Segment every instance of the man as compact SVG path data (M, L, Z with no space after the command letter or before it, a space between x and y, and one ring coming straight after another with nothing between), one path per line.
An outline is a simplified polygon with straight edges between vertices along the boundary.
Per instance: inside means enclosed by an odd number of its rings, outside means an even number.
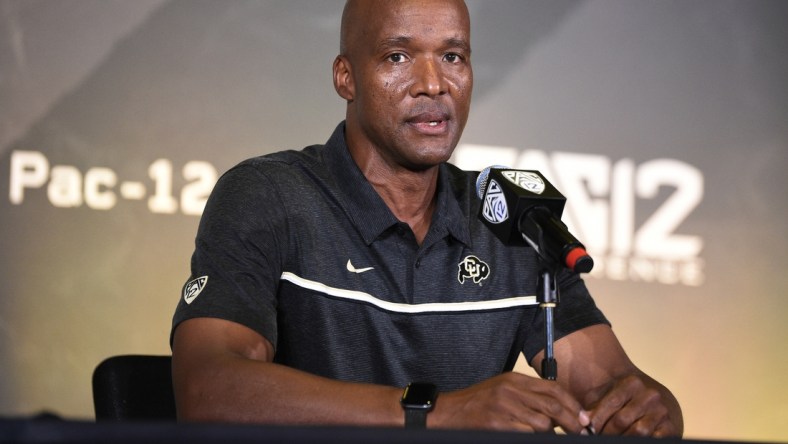
M447 163L468 118L472 87L470 20L464 3L457 0L411 1L348 1L342 18L340 52L333 65L334 88L347 103L346 118L325 145L250 159L228 172L218 183L203 215L192 260L192 275L173 321L173 376L179 416L182 420L395 426L424 420L429 428L477 428L587 433L681 436L682 414L672 393L632 365L578 276L566 271L558 276L563 298L556 314L555 356L560 366L556 382L510 372L521 350L533 365L542 362L541 311L516 296L534 294L538 268L533 250L503 246L476 217L479 203L473 188L475 174L462 172ZM400 403L405 385L422 380L436 385L440 393L427 392L421 406ZM466 277L462 272L468 263L487 272ZM429 388L433 385L415 384L409 390Z

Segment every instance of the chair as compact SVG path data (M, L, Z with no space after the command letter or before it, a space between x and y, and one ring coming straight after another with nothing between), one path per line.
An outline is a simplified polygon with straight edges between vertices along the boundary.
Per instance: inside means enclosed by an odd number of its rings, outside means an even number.
M171 356L135 355L120 355L107 358L98 365L93 373L92 380L94 407L97 421L125 421L136 420L147 421L176 420L176 413L171 374Z

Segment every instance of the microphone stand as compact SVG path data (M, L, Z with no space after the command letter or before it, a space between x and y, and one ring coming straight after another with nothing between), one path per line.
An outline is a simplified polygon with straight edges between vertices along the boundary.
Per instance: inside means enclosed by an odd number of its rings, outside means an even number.
M550 261L539 255L539 261L543 268L537 281L538 294L537 299L541 307L544 311L545 321L545 338L546 342L545 355L541 363L542 377L547 380L555 381L557 378L557 371L558 365L553 353L554 337L553 311L557 306L559 299L559 292L556 280L557 270L560 268L551 264ZM587 425L584 430L590 435L597 434L591 425Z
M554 357L553 349L554 341L554 311L559 301L559 289L557 283L557 274L564 266L579 273L584 272L589 272L593 266L593 261L579 242L567 232L561 236L563 223L558 219L545 207L536 207L524 213L518 223L524 241L535 249L541 269L537 282L537 300L544 313L545 327L545 356L542 362L542 375L544 379L557 380L557 363ZM560 257L550 253L561 251ZM550 230L546 227L559 228Z
M554 346L554 330L553 313L559 301L559 291L556 282L556 267L549 266L540 258L543 268L538 279L537 284L538 291L537 298L538 302L544 313L545 323L544 325L546 346L545 349L545 355L541 363L542 377L548 380L556 380L557 376L557 362L554 357L553 344Z

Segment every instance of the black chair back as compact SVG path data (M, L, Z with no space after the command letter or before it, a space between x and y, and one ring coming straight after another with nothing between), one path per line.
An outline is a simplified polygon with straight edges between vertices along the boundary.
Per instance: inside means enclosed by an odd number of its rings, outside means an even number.
M148 421L164 420L175 421L176 415L171 373L171 356L135 355L120 355L108 358L99 364L94 371L92 379L94 406L97 421L129 421L133 420Z

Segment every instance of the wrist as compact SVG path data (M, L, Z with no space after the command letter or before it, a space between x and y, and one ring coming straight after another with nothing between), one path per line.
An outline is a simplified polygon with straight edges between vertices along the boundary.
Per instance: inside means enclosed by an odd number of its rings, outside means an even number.
M404 388L400 402L405 416L405 428L426 428L428 415L433 409L437 401L438 391L436 386L431 383L412 382Z

